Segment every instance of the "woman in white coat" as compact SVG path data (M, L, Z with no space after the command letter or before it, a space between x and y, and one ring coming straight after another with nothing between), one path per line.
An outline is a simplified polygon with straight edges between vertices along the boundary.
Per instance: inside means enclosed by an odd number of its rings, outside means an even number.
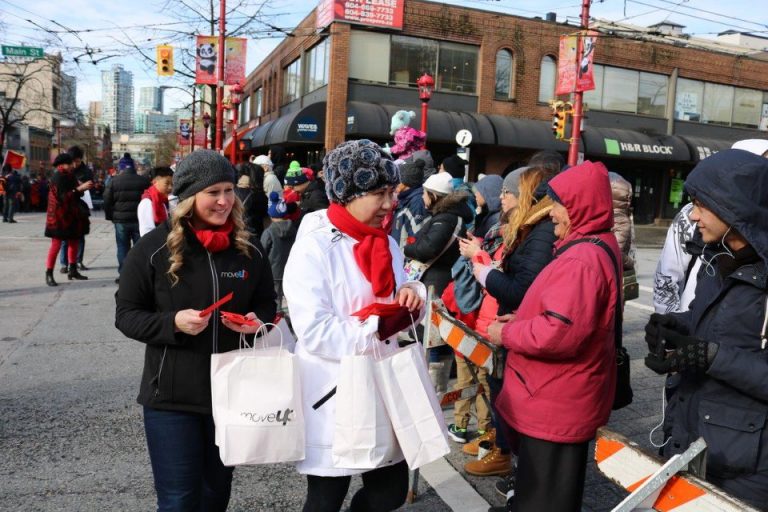
M353 474L362 474L363 488L352 497L350 510L356 512L390 511L402 506L407 493L408 469L401 453L380 467L366 470L335 467L331 455L335 421L335 391L342 356L372 353L376 344L377 353L387 354L397 349L396 333L420 321L426 293L421 282L405 282L402 256L395 241L382 230L382 222L391 211L399 178L398 168L376 144L367 140L347 141L329 152L323 162L326 179L326 191L331 204L325 214L328 220L298 239L293 247L285 269L284 290L293 327L298 339L296 351L301 374L306 427L306 458L296 466L300 473L307 475L308 493L303 512L335 512L341 509ZM398 302L402 307L400 313L391 317L370 316L363 323L351 314L375 302L384 303Z

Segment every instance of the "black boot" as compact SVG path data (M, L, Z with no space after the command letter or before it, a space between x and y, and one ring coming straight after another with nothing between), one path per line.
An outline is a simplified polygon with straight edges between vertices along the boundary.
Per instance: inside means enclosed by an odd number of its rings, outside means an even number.
M57 282L54 279L53 275L53 271L52 269L48 269L47 271L46 269L46 284L49 286L58 286Z
M79 273L77 268L77 264L70 264L69 268L68 279L69 280L86 280L89 278Z

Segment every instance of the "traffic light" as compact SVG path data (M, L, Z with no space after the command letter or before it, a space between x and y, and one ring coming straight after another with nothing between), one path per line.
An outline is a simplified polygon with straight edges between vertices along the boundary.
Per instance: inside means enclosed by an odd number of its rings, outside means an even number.
M553 112L552 127L552 132L556 139L561 140L567 140L566 135L566 125L568 116L573 114L573 108L570 102L558 101L551 101L550 104Z
M157 63L157 74L160 76L173 76L174 74L173 47L169 45L158 45L156 49Z

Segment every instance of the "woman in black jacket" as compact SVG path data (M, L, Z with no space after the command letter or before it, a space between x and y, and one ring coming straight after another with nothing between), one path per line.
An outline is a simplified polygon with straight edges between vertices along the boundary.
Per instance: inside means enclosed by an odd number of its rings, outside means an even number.
M127 336L146 344L145 361L138 401L144 408L144 421L159 510L226 510L231 490L232 468L223 467L214 438L214 426L211 411L210 354L238 349L241 334L253 334L258 328L238 325L219 317L220 311L236 312L263 322L271 322L277 309L270 267L258 240L244 228L240 203L235 200L234 170L226 159L214 151L197 150L181 161L174 176L174 193L180 200L170 220L143 237L126 258L116 298L116 327ZM201 311L231 292L234 296L227 304L201 317Z
M451 269L459 256L459 246L458 239L465 237L467 232L466 226L474 221L474 212L467 202L467 194L453 191L452 178L448 172L440 172L429 177L423 184L423 196L425 208L433 215L422 227L415 236L414 242L404 247L404 256L430 266L419 279L428 287L434 287L433 297L440 297L452 278ZM429 372L438 394L446 392L453 359L453 350L448 344L429 350ZM420 325L418 337L422 336Z
M243 163L238 165L238 179L235 193L242 203L243 219L246 229L258 237L263 233L268 216L267 212L268 206L268 201L263 188L264 172L261 167L250 163Z

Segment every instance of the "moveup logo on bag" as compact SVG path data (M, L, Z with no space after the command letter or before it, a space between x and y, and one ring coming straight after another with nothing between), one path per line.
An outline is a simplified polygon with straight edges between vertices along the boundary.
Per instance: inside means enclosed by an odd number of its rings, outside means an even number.
M275 413L264 414L249 412L242 412L240 415L255 423L267 423L271 424L276 423L282 423L283 426L294 419L290 415L295 411L287 407L283 412L279 410Z
M222 279L223 278L231 278L238 279L247 280L249 275L248 271L243 269L239 271L231 272L222 271L220 275Z

